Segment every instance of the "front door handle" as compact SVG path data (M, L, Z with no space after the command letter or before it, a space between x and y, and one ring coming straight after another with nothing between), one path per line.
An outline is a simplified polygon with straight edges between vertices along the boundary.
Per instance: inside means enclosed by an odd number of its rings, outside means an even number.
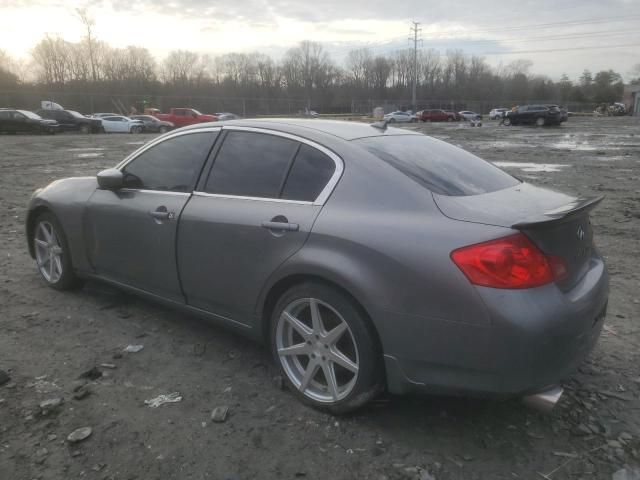
M291 231L299 231L299 224L293 223L273 221L265 221L261 223L262 227L270 230Z

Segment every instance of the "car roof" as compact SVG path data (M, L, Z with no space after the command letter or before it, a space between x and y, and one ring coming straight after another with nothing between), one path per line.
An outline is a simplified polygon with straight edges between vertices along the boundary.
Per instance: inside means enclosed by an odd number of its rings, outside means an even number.
M328 135L346 140L353 140L359 138L390 135L420 135L420 133L409 130L389 127L384 129L375 127L368 123L351 121L286 118L276 119L255 119L233 120L221 122L212 122L195 124L181 129L186 130L202 128L204 126L210 127L221 126L237 126L269 129L281 132L294 134L308 138L320 140L321 136Z

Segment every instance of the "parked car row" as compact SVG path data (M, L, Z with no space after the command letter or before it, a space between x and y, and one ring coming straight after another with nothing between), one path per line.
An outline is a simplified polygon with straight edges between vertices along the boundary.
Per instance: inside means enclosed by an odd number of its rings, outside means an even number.
M168 114L162 114L158 109L150 109L150 114L125 116L117 113L109 112L101 112L86 116L76 111L57 108L42 108L34 112L24 110L5 108L0 108L0 133L16 133L20 132L52 134L63 131L78 131L82 133L165 133L175 128L200 123L215 121L233 120L240 117L232 113L224 112L213 115L203 114L194 109L186 108L172 108Z

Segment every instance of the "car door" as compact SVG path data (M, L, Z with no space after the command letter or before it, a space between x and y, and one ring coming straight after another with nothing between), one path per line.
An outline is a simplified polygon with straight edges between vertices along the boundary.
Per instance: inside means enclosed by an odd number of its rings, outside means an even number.
M275 132L253 130L249 131L225 126L225 136L207 177L202 179L181 217L177 253L181 281L188 304L243 324L251 324L258 295L269 277L287 259L303 246L329 192L342 171L342 161L328 150L311 142Z
M210 128L175 135L149 146L119 167L124 174L124 188L113 190L97 189L88 201L84 223L85 240L89 260L98 275L179 302L184 301L178 278L175 248L178 222L182 211L189 199L196 181L219 130Z
M74 130L78 129L77 121L74 116L69 113L65 111L56 110L52 110L51 113L52 118L58 121L61 126L62 130Z

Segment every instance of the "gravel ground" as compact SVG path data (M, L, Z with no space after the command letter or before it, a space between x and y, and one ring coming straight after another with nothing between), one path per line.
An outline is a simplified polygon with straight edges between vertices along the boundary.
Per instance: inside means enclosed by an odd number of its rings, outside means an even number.
M640 122L631 118L573 118L561 128L499 127L492 121L479 128L455 124L409 125L472 151L532 183L583 195L606 194L606 199L593 215L597 243L606 258L611 275L611 296L605 330L597 348L579 372L565 382L566 392L554 414L546 417L513 401L502 402L454 398L384 396L353 416L336 418L307 409L280 387L265 349L239 336L93 282L73 294L53 291L42 283L27 252L23 228L26 203L33 190L57 178L92 174L115 163L152 136L116 135L0 136L0 197L2 204L0 279L0 368L12 378L0 388L0 480L93 478L98 479L438 479L608 479L625 467L628 473L640 466L640 336L637 321L640 315L638 260L640 253ZM144 400L178 391L183 400L150 409ZM90 437L72 444L66 437L80 427L91 427ZM222 405L230 408L225 422L212 422L211 412ZM95 367L93 378L78 391L80 375ZM122 353L129 344L145 345L138 353Z

